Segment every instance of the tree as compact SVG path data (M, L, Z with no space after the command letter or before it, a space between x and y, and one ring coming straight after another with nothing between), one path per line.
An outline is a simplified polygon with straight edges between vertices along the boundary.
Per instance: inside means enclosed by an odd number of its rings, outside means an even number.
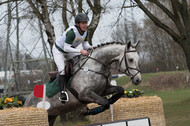
M48 41L50 45L50 46L52 50L53 45L55 41L55 35L54 28L51 22L49 14L49 9L47 5L47 1L45 0L36 0L36 2L34 2L31 0L27 0L28 3L32 9L34 14L39 18L37 19L40 19L45 27L46 34L48 38ZM39 9L38 5L39 3L40 7Z
M146 0L150 3L155 5L160 9L162 10L162 14L163 12L169 18L176 28L174 29L173 29L168 25L164 24L159 18L152 14L150 10L144 5L146 4L141 2L143 1L139 0L134 0L139 7L140 8L141 8L148 17L153 21L155 25L159 27L165 31L172 37L175 42L181 46L183 50L186 57L187 66L190 73L190 22L190 5L189 1L185 0L171 0L169 1L171 5L171 9L169 9L162 3L158 0Z
M185 57L183 51L180 46L176 43L173 43L173 41L170 36L163 31L163 30L158 27L155 26L151 21L147 19L144 23L145 27L144 26L143 31L145 31L142 37L144 38L143 47L144 48L143 50L147 52L148 58L145 60L147 61L146 64L152 64L152 68L153 67L150 72L152 72L156 70L156 68L159 68L159 70L164 71L172 70L176 70L177 65L182 70L185 68L187 68L186 65ZM147 68L142 68L145 69ZM147 72L146 69L145 71ZM150 69L149 67L148 69Z
M86 3L82 0L78 0L78 2L74 3L73 0L64 0L62 4L63 4L62 9L62 17L63 23L65 27L66 30L69 26L69 22L70 18L68 18L68 14L69 12L71 16L75 17L78 11L78 13L80 13L82 12L87 14L91 12L92 10L92 17L89 27L88 25L89 35L89 42L92 46L92 39L95 31L99 23L103 8L105 9L107 4L107 2L105 5L101 5L101 0L86 0ZM85 4L87 4L89 7L86 8L86 7L82 5ZM69 8L68 3L70 6L70 11ZM75 5L76 3L76 7Z
M122 24L118 24L116 28L117 29L113 31L111 36L114 41L118 41L122 43L126 43L131 40L129 33L129 26L125 21L122 26Z
M108 2L103 5L102 3L101 5L101 0L86 0L86 2L82 0L77 0L79 1L75 2L72 0L54 1L49 1L45 0L41 1L35 0L37 1L27 0L28 3L32 9L34 14L40 19L45 27L47 36L48 36L48 42L49 42L51 49L55 40L55 35L54 28L50 19L50 13L52 13L52 14L60 8L62 9L62 19L64 27L66 30L69 26L69 23L72 17L75 17L77 13L81 13L82 12L87 14L91 12L92 12L92 17L89 27L88 25L89 35L89 42L92 46L92 38L97 27L99 23L103 8L104 9L105 9L107 4L110 0L108 0ZM39 7L38 8L38 3L41 6ZM88 7L82 5L86 5L87 3Z
M3 69L5 62L5 48L3 42L3 40L0 36L0 48L1 46L0 53L0 70L4 70Z

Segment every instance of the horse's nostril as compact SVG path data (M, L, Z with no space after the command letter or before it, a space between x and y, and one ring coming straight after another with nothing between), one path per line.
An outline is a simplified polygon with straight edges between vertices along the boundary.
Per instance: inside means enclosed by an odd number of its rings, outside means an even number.
M142 81L139 79L137 79L136 82L138 84Z
M139 79L137 79L137 82L140 83L142 81Z

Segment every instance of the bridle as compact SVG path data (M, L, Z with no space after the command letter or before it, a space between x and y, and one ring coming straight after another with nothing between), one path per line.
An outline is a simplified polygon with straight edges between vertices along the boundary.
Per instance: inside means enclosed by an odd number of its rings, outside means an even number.
M123 73L124 74L125 74L131 78L131 81L139 72L140 74L140 69L131 67L129 67L126 56L127 53L133 52L137 52L137 50L127 50L127 46L125 46L124 54L119 64L120 64L120 67L119 72ZM124 59L126 68L127 69L123 70L121 69L121 65ZM132 70L136 70L137 72L133 75L132 73L131 75L130 68Z
M130 50L132 51L127 50L127 44L125 47L124 54L119 64L120 66L119 72L120 72L124 74L125 74L131 78L131 81L139 72L140 74L140 69L135 68L131 67L128 66L127 57L126 59L126 54L132 52L137 52L137 50ZM85 70L85 68L83 68L84 65L89 59L91 59L99 63L108 68L111 68L111 66L106 64L103 62L102 62L99 60L92 57L91 57L93 50L91 50L89 55L84 58L86 60L82 63L84 64L79 64L81 63L77 64L79 65L79 69L73 73L75 74L81 69ZM109 72L107 76L105 73L98 72L90 69L87 69L87 71L96 72L94 73L100 74L107 78L110 78L108 77L112 74ZM121 69L121 66L123 59L125 62L126 69L124 70ZM135 75L131 74L130 69L135 70L138 72L134 74Z

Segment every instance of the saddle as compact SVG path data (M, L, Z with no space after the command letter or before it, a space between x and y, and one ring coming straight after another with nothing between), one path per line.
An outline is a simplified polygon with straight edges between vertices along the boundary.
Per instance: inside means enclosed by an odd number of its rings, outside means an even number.
M66 61L65 70L66 81L67 83L72 76L73 74L73 60L71 59ZM57 71L52 71L48 72L48 73L50 77L50 82L52 82L58 77L56 76L60 73Z
M58 77L59 73L58 71L52 71L47 73L50 75L50 80L46 85L46 96L50 98L51 97L52 97L60 91L58 81L55 79ZM70 88L70 84L74 74L73 67L74 69L74 63L72 59L66 61L65 70L66 81L67 85L66 83L66 87L78 100L78 94L76 90L71 87ZM86 103L87 102L81 101L82 103Z

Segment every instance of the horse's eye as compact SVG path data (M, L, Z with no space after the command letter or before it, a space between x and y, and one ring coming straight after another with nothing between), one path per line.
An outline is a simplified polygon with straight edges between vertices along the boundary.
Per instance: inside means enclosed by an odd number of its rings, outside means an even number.
M133 62L133 58L129 58L129 60L128 58L129 62Z

